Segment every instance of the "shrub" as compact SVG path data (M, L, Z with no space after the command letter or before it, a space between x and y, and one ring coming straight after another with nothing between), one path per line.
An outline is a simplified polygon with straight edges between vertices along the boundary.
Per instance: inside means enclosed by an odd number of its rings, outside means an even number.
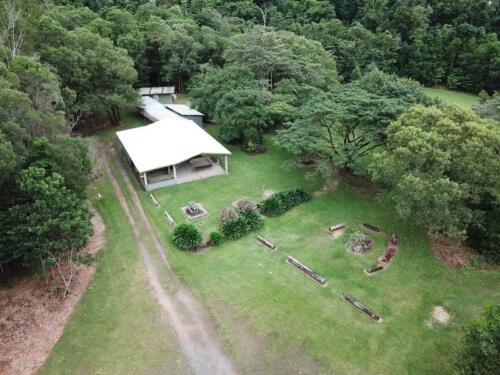
M246 229L247 233L258 229L262 227L263 223L263 219L262 217L257 210L253 210L245 213L241 213L240 215L243 219L245 221Z
M277 216L281 215L290 209L298 205L311 199L311 195L300 188L293 188L289 189L283 190L274 194L270 197L266 199L261 203L260 212L267 216Z
M254 211L257 209L257 204L253 201L247 198L241 198L236 202L236 206L237 210L241 213L245 213L249 212Z
M466 328L466 332L463 341L463 347L457 358L456 365L459 374L492 374L497 373L500 366L500 305L485 305L482 313L480 317L470 323Z
M348 250L361 254L371 249L372 245L372 240L369 236L362 232L358 231L354 231L350 233L347 242L347 246Z
M195 225L191 224L184 223L175 227L173 234L173 242L179 249L187 251L192 250L199 246L202 241L202 235L199 229Z
M214 246L219 246L223 243L224 239L224 237L221 233L217 232L211 232L209 236L210 240L210 243Z
M247 226L245 220L242 215L238 215L235 219L222 221L220 227L222 233L226 239L235 240L241 238L247 234Z
M226 208L221 211L221 221L220 225L221 231L226 239L235 240L241 238L250 232L260 228L263 224L263 219L257 210L255 203L249 200L237 203L239 211L233 208Z

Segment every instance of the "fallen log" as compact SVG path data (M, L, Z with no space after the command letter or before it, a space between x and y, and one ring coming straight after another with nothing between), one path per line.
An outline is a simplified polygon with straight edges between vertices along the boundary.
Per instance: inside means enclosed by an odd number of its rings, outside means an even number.
M324 278L320 276L313 271L311 269L304 265L294 258L288 255L287 262L290 264L294 266L303 272L315 281L319 283L322 287L326 287L327 285L327 280Z
M150 197L153 202L158 209L160 206L159 202L156 199L153 195L154 194L150 194Z
M344 223L340 223L342 224L338 224L330 226L328 229L330 232L334 232L338 230L346 228L346 224Z
M375 232L380 233L381 231L381 229L377 227L367 223L363 223L362 225L367 229L368 229Z
M381 317L359 302L352 297L346 294L347 293L342 293L341 296L344 300L350 303L359 310L374 320L378 322L382 321Z
M390 245L386 250L382 258L382 261L386 263L388 263L395 255L397 251L397 247L392 245Z
M166 211L164 211L164 215L166 219L172 227L175 227L175 222L168 212Z
M384 267L381 265L377 265L370 267L367 269L366 268L366 272L370 274L373 273L377 272L378 271L383 270Z
M260 243L271 250L276 250L277 246L260 236L257 236L256 238L259 243Z

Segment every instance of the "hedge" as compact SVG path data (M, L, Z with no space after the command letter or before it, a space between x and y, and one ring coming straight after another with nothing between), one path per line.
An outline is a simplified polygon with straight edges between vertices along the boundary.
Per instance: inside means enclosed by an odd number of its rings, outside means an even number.
M260 212L265 215L270 217L282 215L283 214L290 209L298 205L311 199L311 195L300 188L293 188L289 189L283 190L274 194L270 197L261 202L260 208Z

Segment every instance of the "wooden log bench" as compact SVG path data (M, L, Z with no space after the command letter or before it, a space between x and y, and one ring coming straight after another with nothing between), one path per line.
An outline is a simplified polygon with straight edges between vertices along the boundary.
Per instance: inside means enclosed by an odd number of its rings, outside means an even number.
M364 223L361 225L365 228L370 230L374 232L381 233L381 229L380 228L373 225L366 223Z
M153 195L154 194L150 194L150 197L154 204L157 208L160 208L160 204L159 203Z
M346 224L345 223L341 223L339 224L333 225L327 228L331 232L333 232L346 228Z
M256 238L259 243L260 243L269 249L274 251L275 250L277 249L276 245L275 245L269 241L262 237L261 236L257 236Z
M382 318L377 314L356 300L352 297L345 293L341 293L341 298L353 305L355 307L369 317L374 320L378 322L382 322Z
M370 274L383 270L385 268L381 265L375 265L366 269L366 272Z
M290 256L287 257L287 262L300 270L315 281L319 283L322 287L326 287L327 285L327 280L324 278L320 276L313 271L311 269L304 265L294 258Z
M173 227L175 227L175 222L171 216L167 211L164 211L164 215L168 223Z

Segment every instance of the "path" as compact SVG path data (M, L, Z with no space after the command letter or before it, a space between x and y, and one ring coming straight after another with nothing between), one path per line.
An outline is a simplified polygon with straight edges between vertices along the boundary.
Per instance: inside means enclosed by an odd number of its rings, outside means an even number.
M176 333L179 344L196 374L236 374L237 372L231 360L223 351L223 346L215 330L214 325L206 309L194 297L176 276L168 261L165 249L159 241L157 236L127 175L121 166L118 166L122 178L126 185L134 206L139 213L140 218L136 219L132 214L123 192L116 180L109 165L106 155L103 151L103 165L111 181L122 208L130 223L140 252L143 258L148 278L158 301L160 305L165 312L168 323ZM146 240L151 240L155 250L159 255L163 265L173 283L172 291L166 289L160 281L156 267L161 265L155 265L145 245ZM145 228L145 233L141 233L138 228L139 224Z

